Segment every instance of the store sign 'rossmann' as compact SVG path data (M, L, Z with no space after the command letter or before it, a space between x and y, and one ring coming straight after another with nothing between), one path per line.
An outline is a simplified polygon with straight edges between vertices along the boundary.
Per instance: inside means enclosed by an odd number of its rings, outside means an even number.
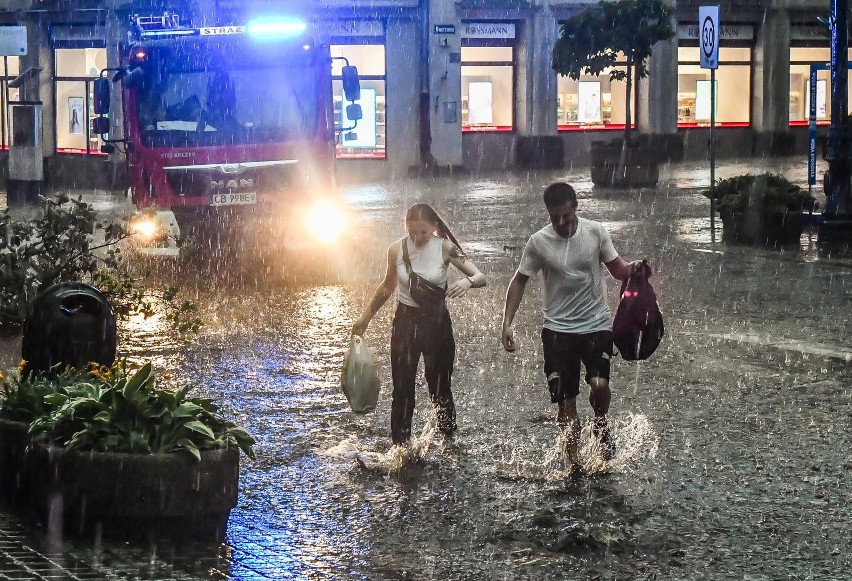
M754 34L752 25L726 25L722 24L719 28L719 40L753 40ZM683 40L700 40L701 34L701 28L696 24L687 25L683 24L679 24L677 28L678 39Z
M461 34L462 38L475 39L500 39L515 38L515 24L510 22L466 22L462 24Z

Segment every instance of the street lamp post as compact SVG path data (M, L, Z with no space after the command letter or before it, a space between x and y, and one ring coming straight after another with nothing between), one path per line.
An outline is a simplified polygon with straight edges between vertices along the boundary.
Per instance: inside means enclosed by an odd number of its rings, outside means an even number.
M828 145L825 157L829 164L828 175L825 183L826 205L823 214L823 221L819 228L818 243L823 248L848 248L852 242L852 189L850 167L852 160L852 127L849 123L847 101L848 33L847 0L832 0L830 21L831 43L831 69L832 91L831 120L828 137Z

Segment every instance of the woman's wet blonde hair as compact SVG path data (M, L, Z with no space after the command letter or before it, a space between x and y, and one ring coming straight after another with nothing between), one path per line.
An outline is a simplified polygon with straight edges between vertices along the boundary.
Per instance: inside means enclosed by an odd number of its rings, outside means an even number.
M452 232L447 225L445 220L439 215L435 209L428 204L422 203L418 203L411 206L407 211L405 217L405 222L407 226L411 221L420 220L425 221L436 226L438 236L449 240L464 254L462 247Z

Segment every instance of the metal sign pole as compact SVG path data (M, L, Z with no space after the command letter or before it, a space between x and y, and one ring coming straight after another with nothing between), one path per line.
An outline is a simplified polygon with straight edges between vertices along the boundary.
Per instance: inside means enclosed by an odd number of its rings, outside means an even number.
M710 91L711 95L710 126L710 146L709 150L710 164L710 177L711 185L710 189L711 195L710 213L711 223L711 241L714 245L716 241L715 232L715 214L716 210L715 205L715 138L716 104L716 68L711 68L711 78Z
M710 136L709 140L710 176L710 217L711 241L714 246L716 241L715 230L716 197L715 180L715 155L716 85L716 70L718 66L718 61L720 30L720 6L699 6L699 22L698 26L700 50L700 68L705 69L710 69Z
M0 100L2 100L2 112L0 115L0 140L2 143L2 147L5 149L8 143L7 140L7 132L6 125L8 106L8 57L4 55L3 57L4 71L3 88L2 95L0 95Z
M808 183L809 193L812 193L813 185L816 185L816 135L817 131L816 122L817 105L816 101L817 87L817 78L818 70L824 68L818 63L812 63L810 66L810 72L808 94L809 99L808 124L809 129L808 132L809 139L808 148Z

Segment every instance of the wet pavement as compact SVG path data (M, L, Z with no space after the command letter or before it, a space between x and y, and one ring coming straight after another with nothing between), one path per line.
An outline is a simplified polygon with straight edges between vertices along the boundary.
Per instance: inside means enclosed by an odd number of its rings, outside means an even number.
M293 263L231 264L210 275L196 264L178 264L175 279L198 301L207 322L199 337L174 338L159 320L125 322L119 350L133 360L150 359L178 385L189 381L256 437L257 461L241 461L240 499L230 518L226 543L215 546L133 545L77 538L51 539L13 512L0 513L0 580L11 579L753 579L846 579L852 562L852 472L850 422L852 407L852 260L818 256L814 232L806 231L798 248L737 247L711 241L709 203L699 192L709 184L709 170L695 163L664 167L657 189L636 191L596 190L582 170L455 176L347 186L344 194L360 220L344 250L325 261L322 275L293 272ZM648 258L656 272L652 278L666 322L666 336L659 350L645 363L613 362L611 419L619 452L612 463L601 462L588 435L589 408L583 399L585 476L567 474L541 368L538 283L532 280L515 323L519 352L507 355L497 343L503 296L527 236L546 222L540 191L556 178L574 183L580 197L579 214L608 224L616 248L625 259ZM414 441L404 457L389 452L389 327L393 309L389 301L364 336L377 349L383 384L378 410L362 417L351 413L339 388L340 367L350 327L381 278L387 244L403 235L402 215L410 204L423 201L439 209L490 282L450 304L458 346L454 382L460 429L451 441L434 432L425 386L418 388ZM807 168L803 158L719 164L718 178L772 168L804 186ZM3 369L16 366L20 343L2 344ZM85 194L109 213L122 206L105 194ZM617 285L609 279L611 306L616 304Z

